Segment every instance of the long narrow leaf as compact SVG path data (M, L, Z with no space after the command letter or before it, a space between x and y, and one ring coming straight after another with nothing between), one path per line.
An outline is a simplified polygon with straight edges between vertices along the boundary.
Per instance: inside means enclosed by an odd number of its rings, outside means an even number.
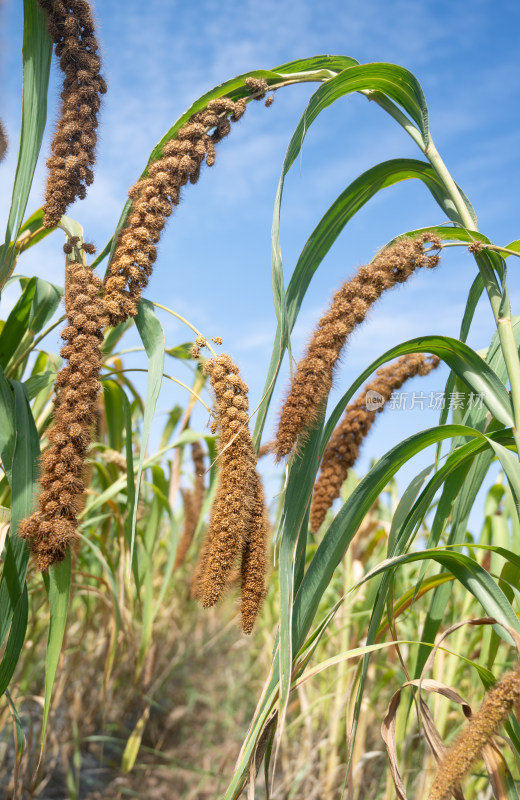
M147 393L142 432L140 454L138 466L132 522L130 549L132 564L133 558L140 484L146 449L159 393L161 386L164 367L165 338L161 323L155 314L153 304L143 299L139 305L138 315L135 320L136 326L148 357L148 376Z
M47 96L51 55L51 42L46 30L45 15L36 0L24 0L24 33L22 55L23 61L22 119L18 159L12 197L11 207L8 220L4 247L0 255L0 290L9 274L12 266L15 254L14 243L17 239L25 211L45 127L47 111Z
M45 738L53 688L65 631L70 591L72 573L71 566L71 557L69 551L63 561L53 564L45 581L49 598L50 620L45 665L45 694L42 724L41 738L42 748Z

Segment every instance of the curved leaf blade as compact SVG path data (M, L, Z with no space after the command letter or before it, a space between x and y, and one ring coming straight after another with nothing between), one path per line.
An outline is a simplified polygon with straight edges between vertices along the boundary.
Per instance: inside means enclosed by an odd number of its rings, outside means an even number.
M11 243L17 240L20 228L25 211L46 123L47 109L47 96L52 45L46 29L45 15L36 0L24 0L24 32L22 54L23 64L22 117L19 151L10 211L6 231L5 244L0 254L0 290L8 276L13 265L16 248Z
M42 723L41 738L42 748L45 740L47 725L54 683L56 675L65 632L72 575L71 560L70 552L68 552L64 560L51 566L48 574L44 574L44 579L49 598L50 614L50 620L45 665L45 696Z

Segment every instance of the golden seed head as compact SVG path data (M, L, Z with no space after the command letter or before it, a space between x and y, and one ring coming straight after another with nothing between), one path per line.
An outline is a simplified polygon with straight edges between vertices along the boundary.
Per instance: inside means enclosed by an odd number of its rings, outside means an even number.
M318 531L335 499L340 496L340 491L349 471L354 465L358 457L361 444L371 428L377 414L384 409L384 405L399 388L408 380L417 375L426 375L440 363L438 356L426 357L422 354L411 354L402 357L378 370L373 380L366 384L361 393L346 409L343 417L330 438L322 458L320 475L315 484L311 504L310 529L314 534ZM369 392L381 396L383 403L375 408L367 406L367 396Z
M147 285L156 257L155 245L158 241L166 220L180 200L180 190L187 182L196 183L199 177L201 163L205 160L210 167L214 162L215 155L214 141L218 141L229 133L230 125L227 115L231 113L231 120L235 121L244 112L240 101L235 103L227 98L220 98L210 101L206 109L193 115L177 133L177 138L164 145L162 157L148 167L148 176L137 182L128 193L133 202L125 227L119 235L118 242L105 283L105 301L110 325L114 326L128 318L136 315L142 292ZM206 131L213 126L215 131L211 138ZM204 345L196 342L198 349L206 344L204 339ZM195 349L192 356L199 357Z
M207 360L204 367L216 396L219 437L218 443L220 472L218 486L200 562L197 572L200 599L205 607L213 605L219 600L228 585L228 579L241 554L249 535L257 490L255 469L256 461L249 432L247 412L240 418L233 402L237 394L241 394L247 408L247 386L238 376L238 369L226 353Z
M98 45L95 35L93 19L88 2L63 2L59 0L38 0L47 15L47 28L55 47L56 56L60 59L60 66L64 74L61 113L51 148L52 153L47 162L49 173L47 182L44 223L46 227L54 227L74 200L85 196L87 186L93 182L92 166L95 160L94 150L96 142L97 115L100 105L100 96L106 92L106 83L99 73L101 66L97 53Z
M249 534L244 544L242 555L241 578L241 617L243 633L251 634L255 622L266 595L265 579L267 572L267 549L270 526L265 507L264 497L261 479L255 470L254 491L254 502L249 529Z
M101 364L101 332L106 323L104 307L97 296L100 283L89 268L80 263L67 264L65 304L68 323L61 336L69 342L61 350L63 357L68 359L69 364L61 369L56 380L56 394L54 402L54 423L48 433L50 445L42 457L41 491L39 498L39 509L20 525L20 536L30 541L32 552L41 570L46 570L54 563L63 559L68 549L76 540L78 502L84 490L83 472L85 459L91 436L91 428L95 418L95 405L100 385L97 378ZM79 307L83 313L76 313Z
M335 294L328 310L318 323L304 357L299 363L281 413L274 450L278 461L288 455L315 419L330 392L335 368L348 338L357 325L364 321L370 308L385 290L407 280L415 269L430 266L432 262L425 252L424 244L428 241L435 247L441 247L440 239L432 233L425 233L414 239L400 239L393 245L380 251L371 263L359 269L356 275L344 284Z
M514 704L520 700L520 667L516 666L515 670L506 674L501 680L488 694L479 710L468 719L460 733L446 753L438 767L437 775L430 789L429 800L449 800L462 779L470 770L481 754L483 749L492 739L506 719Z

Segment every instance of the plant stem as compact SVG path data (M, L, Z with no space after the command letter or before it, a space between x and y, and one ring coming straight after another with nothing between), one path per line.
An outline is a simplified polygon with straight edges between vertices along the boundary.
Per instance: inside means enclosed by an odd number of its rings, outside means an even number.
M459 189L456 184L443 161L432 140L431 139L424 152L441 181L454 204L462 223L468 230L476 230L476 224L472 218L467 208Z
M481 242L482 250L488 250L501 253L505 253L508 255L512 255L520 258L520 251L517 251L497 245L483 242ZM456 242L450 242L442 243L442 248L455 247L468 247L468 242L458 241ZM432 250L435 248L431 248Z
M159 303L153 302L152 303L154 306L166 311L178 319L185 324L198 336L206 340L206 346L211 352L213 357L216 358L216 354L206 338L187 320L179 314L171 309Z
M163 377L167 378L176 383L185 389L198 400L206 409L210 415L214 416L214 412L209 407L196 392L195 392L183 382L163 372ZM128 372L148 372L148 370L143 368L128 368L120 370L111 370L107 373L103 374L101 380L115 374L120 374Z
M372 90L360 90L360 94L366 96L369 101L375 102L399 123L424 153L426 152L426 144L421 133L416 126L397 105L384 94L380 92Z
M513 434L519 458L520 458L520 436L518 430L520 419L520 363L512 326L509 300L504 310L502 298L505 293L505 285L500 292L494 272L490 266L488 270L478 255L476 259L484 281L497 326L498 333L511 389L511 395L514 421ZM458 188L446 167L434 144L430 142L425 153L433 167L442 181L445 188L453 202L464 226L470 230L475 229L475 225Z

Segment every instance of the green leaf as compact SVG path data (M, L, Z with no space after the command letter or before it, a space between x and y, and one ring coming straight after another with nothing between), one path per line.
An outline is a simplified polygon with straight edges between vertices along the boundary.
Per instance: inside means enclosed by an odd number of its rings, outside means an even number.
M121 390L125 429L125 445L126 467L126 478L127 504L125 520L125 534L127 541L133 543L135 534L134 510L137 508L136 493L134 482L134 468L133 450L132 427L132 414L131 405L125 392ZM139 574L137 569L135 569L136 578L138 579ZM138 487L141 481L138 481Z
M25 639L28 617L28 600L27 587L25 586L15 607L10 630L5 649L0 665L0 694L3 695L7 688L17 665L21 650Z
M138 313L135 319L136 326L148 357L148 376L147 393L144 416L136 484L136 489L132 520L132 526L130 547L132 564L133 558L140 484L145 454L156 405L161 386L164 367L165 338L162 326L155 313L153 304L143 298L139 305Z
M174 358L182 360L190 360L193 358L192 354L193 342L187 342L165 350L166 354Z
M464 554L443 548L434 548L412 553L396 556L381 563L367 573L353 589L378 575L403 564L426 559L433 559L446 568L481 604L487 615L495 618L498 622L510 627L520 633L520 623L505 595L486 570L481 567L475 560ZM513 644L512 638L504 627L500 634L505 641Z
M24 385L29 401L33 400L40 392L50 387L56 379L56 372L51 370L33 375L24 382Z
M271 268L274 304L280 329L282 346L281 354L276 354L281 358L288 343L289 327L288 313L285 302L284 283L279 231L280 227L280 211L285 177L298 155L308 130L321 111L346 94L357 91L379 92L400 104L416 123L421 132L423 149L427 146L429 140L427 107L421 87L413 75L405 69L394 65L381 63L350 66L335 77L321 85L310 99L290 141L284 161L275 199L271 237L272 241ZM435 182L435 199L442 197L444 204L446 192L437 178ZM456 211L448 198L450 205L450 219Z
M508 250L512 250L518 253L520 253L520 240L515 240L512 242L505 246ZM510 254L503 253L503 258L507 258Z
M63 293L63 289L41 278L37 277L35 279L36 283L33 302L31 307L31 311L28 324L29 331L33 336L40 332L50 321L58 307Z
M218 85L198 98L164 135L151 152L148 162L140 177L146 176L148 167L160 158L165 144L177 135L178 131L192 115L206 107L210 100L225 96L235 101L241 98L248 98L250 93L245 84L245 78L252 77L263 78L269 86L284 82L289 77L294 83L327 81L331 83L335 78L334 73L346 73L351 68L359 67L364 73L349 76L352 86L347 88L345 79L342 85L344 94L348 91L361 91L365 88L374 91L387 92L412 111L412 115L420 115L423 127L428 115L421 88L413 75L403 68L388 64L360 65L355 59L344 56L317 56L309 59L301 59L289 62L273 70L256 70L245 73ZM130 199L125 204L114 235L93 263L94 268L108 255L112 257L120 231L124 228L131 206Z
M203 438L208 442L213 440L211 438L190 429L182 432L176 440L147 458L143 460L143 468L147 468L160 460L165 453L169 450ZM127 485L127 476L125 475L115 481L103 492L92 500L83 511L78 514L78 518L83 518L87 514L100 507L125 489ZM210 457L212 452L210 449Z
M17 377L23 374L27 358L36 345L34 338L53 317L58 306L63 292L61 288L42 279L35 277L30 279L20 276L19 280L24 292L11 313L0 335L0 358L9 360L4 364L6 374L10 377ZM61 321L57 320L54 325L47 329L40 335L39 340Z
M470 288L461 324L459 339L464 342L466 342L475 311L481 296L484 289L484 282L481 274L479 273L474 280ZM449 396L454 389L456 374L451 370L445 388L445 396ZM445 405L440 414L440 424L444 424L447 421L450 407Z
M46 29L46 21L45 14L36 0L24 0L24 28L22 53L23 63L22 118L19 150L10 212L8 220L4 247L0 255L0 291L12 268L16 252L13 243L18 237L29 194L45 128L47 111L47 96L52 45Z
M356 59L342 55L319 55L309 58L299 59L286 63L274 68L274 72L284 75L293 75L296 73L306 73L321 72L324 70L328 70L332 72L339 72L351 66L360 64Z
M150 713L150 706L147 705L137 722L127 742L123 753L121 769L123 773L129 773L133 768L140 748L143 735Z
M476 399L481 398L483 403L497 420L508 426L514 427L513 417L509 395L504 385L491 368L479 355L464 343L450 337L442 336L425 336L412 339L389 350L373 362L351 386L336 405L327 422L323 438L323 449L330 437L345 408L357 390L372 373L383 364L401 355L424 352L435 354L448 364L474 394Z
M102 347L102 351L104 355L110 354L116 345L127 331L134 325L134 319L129 319L114 328L108 327L104 333L105 339Z
M20 597L24 589L29 553L26 543L16 535L20 521L29 516L33 508L33 499L38 475L37 464L39 453L39 438L22 384L13 380L14 396L14 417L15 439L11 467L12 477L11 482L12 496L11 529L7 539L4 554L4 565L0 585L0 645L4 641Z
M7 249L15 248L14 259L22 252L32 247L55 230L55 228L48 229L43 227L44 211L42 206L28 218L20 228L16 243L11 242L7 245ZM0 245L0 264L1 262L6 245ZM8 280L3 286L7 286Z
M41 737L42 748L44 743L54 683L63 642L66 624L72 573L70 551L63 561L54 564L50 567L48 575L43 575L49 599L50 613L50 620L46 655L45 666L45 693Z
M489 471L493 458L493 452L486 451L476 455L469 470L454 474L444 485L432 526L428 546L436 546L440 536L449 520L452 522L448 540L448 544L465 541L468 520L478 493ZM441 587L435 592L423 626L422 638L424 642L433 642L442 622L449 591L446 587ZM507 371L503 357L498 334L495 332L486 354L486 361L494 370L501 381L507 381ZM479 273L471 287L461 328L461 339L466 337L474 311L483 289L482 277ZM465 415L464 423L483 431L486 422L486 409L479 410L476 406ZM417 653L415 676L419 676L428 655L428 648L424 647ZM456 373L452 372L446 386L446 395L454 389ZM520 338L520 325L514 319L513 332L518 345ZM441 415L441 423L446 421L449 410L446 406ZM462 441L455 438L452 443L452 449L460 446Z
M178 131L192 115L205 108L212 99L223 97L227 97L234 101L249 97L250 93L245 84L245 78L250 77L262 78L270 85L279 83L284 80L284 75L278 71L254 70L243 74L222 83L205 93L192 104L177 120L152 150L145 168L141 174L140 179L148 174L148 167L161 157L165 144L177 135ZM333 69L332 64L343 65L354 61L343 57L336 57L335 61L329 57L325 57L292 62L285 67L298 73L298 78L295 77L295 82L312 81L319 81L329 76L322 70ZM112 258L119 234L124 227L131 207L131 201L127 200L113 236L93 263L93 269L108 255ZM304 68L305 63L311 65L308 71ZM322 63L323 67L318 66ZM302 67L301 71L298 66Z
M382 457L362 480L332 522L312 559L295 599L293 621L293 636L296 648L301 647L317 610L321 598L331 578L334 571L366 513L389 481L403 464L426 447L454 435L490 440L479 432L459 425L446 425L417 433L397 445Z
M167 421L163 429L159 445L159 449L164 448L168 444L175 429L183 414L182 406L176 405L169 411Z
M415 503L417 496L427 477L434 468L430 465L415 476L407 488L403 493L398 505L393 515L390 531L388 537L387 551L389 554L394 552L396 548L396 542L400 536L400 531L408 518L412 507L415 507Z
M0 366L5 369L10 360L15 353L25 333L29 326L29 322L31 315L33 301L36 289L36 278L32 277L23 290L22 294L11 311L0 334Z
M3 371L0 366L0 456L5 474L10 485L12 485L12 470L13 454L15 443L15 436L14 415L15 417L13 392L10 384L6 378Z
M419 179L427 186L436 200L447 214L450 210L442 185L433 169L428 163L413 159L393 159L374 166L355 179L334 202L322 218L309 237L299 257L285 295L286 321L286 336L283 335L284 328L282 291L284 283L279 238L281 192L285 175L285 163L280 181L273 218L272 274L274 283L274 296L280 312L272 355L265 383L262 403L258 411L254 435L256 445L260 441L275 383L287 345L286 339L294 327L300 308L313 276L341 232L357 212L379 191L409 179ZM472 242L476 235L461 229L431 226L424 229L408 232L406 236L413 236L426 231L431 231L444 238Z
M123 433L124 427L123 400L124 392L122 388L116 381L106 378L103 382L103 397L106 419L108 440L110 448L120 452L123 446Z
M290 695L293 670L294 651L292 622L291 618L295 592L299 589L304 573L308 526L309 502L320 456L320 436L311 435L305 448L292 459L287 485L281 526L279 577L280 591L280 622L279 645L280 683L279 723L277 737L281 736ZM324 410L323 408L315 430L321 429Z
M416 124L426 144L429 136L428 127L428 112L423 92L416 78L405 68L391 64L380 63L349 66L330 80L322 84L313 95L300 119L290 142L284 162L282 174L286 174L297 157L310 126L324 109L340 98L352 92L380 92L399 104L409 115Z
M473 465L475 456L482 452L485 447L493 450L497 447L504 449L501 443L495 440L499 439L507 443L513 442L508 431L500 431L492 436L472 439L468 442L461 444L449 454L444 464L433 475L401 524L395 529L394 534L388 545L388 555L391 556L406 549L409 545L412 531L424 518L439 488L444 485L445 492L441 495L426 547L436 546L446 522L450 517L462 483ZM461 531L461 540L465 539L465 526ZM457 540L450 536L450 544Z
M25 745L25 737L22 722L9 692L6 688L5 694L11 713L14 725L14 734L16 754L16 768L19 769L19 768Z

